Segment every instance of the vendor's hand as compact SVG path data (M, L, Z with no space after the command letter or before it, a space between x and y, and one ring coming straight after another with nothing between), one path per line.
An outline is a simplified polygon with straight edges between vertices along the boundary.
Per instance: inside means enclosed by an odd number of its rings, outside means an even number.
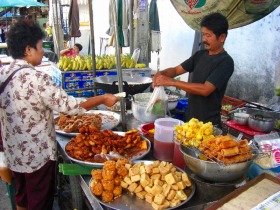
M160 74L159 74L154 78L153 79L153 87L162 86L173 86L174 82L174 79Z
M113 105L119 101L120 101L120 97L118 97L112 94L104 94L104 100L103 104L109 107L113 106Z

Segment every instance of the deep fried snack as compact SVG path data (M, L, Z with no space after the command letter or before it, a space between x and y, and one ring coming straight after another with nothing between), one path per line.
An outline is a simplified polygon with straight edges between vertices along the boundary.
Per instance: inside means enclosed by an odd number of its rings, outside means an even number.
M229 140L231 141L224 141L220 143L220 145L221 149L225 149L237 146L237 142L233 140Z
M123 177L125 177L128 173L128 169L124 166L119 166L117 169L117 174Z
M246 139L239 141L238 144L239 147L247 147L248 145L248 140Z
M119 158L116 163L116 167L123 166L128 163L129 163L128 159L124 158Z
M96 180L102 180L102 169L96 169L98 170L93 170L92 169L91 174L94 179L94 180L98 181Z
M113 191L114 187L115 187L114 184L114 180L102 180L102 183L104 190L109 191Z
M103 191L103 186L101 182L98 182L91 184L90 188L92 193L97 196L98 196L102 195Z
M114 179L114 182L115 186L120 186L121 184L122 178L121 177L117 175Z
M114 171L116 168L116 162L112 160L108 160L110 161L106 161L104 164L103 170L107 170Z
M226 156L231 156L239 154L239 150L238 147L231 147L233 148L223 149L221 151L221 155Z
M114 198L120 197L122 193L122 187L120 186L115 186L114 190L113 191Z
M251 151L251 147L249 146L245 146L247 147L240 147L239 149L240 153L243 153Z
M102 172L102 176L104 180L113 180L117 172L115 171L117 170L107 170L103 169Z
M102 196L102 201L105 202L109 202L113 201L114 196L112 191L103 191Z

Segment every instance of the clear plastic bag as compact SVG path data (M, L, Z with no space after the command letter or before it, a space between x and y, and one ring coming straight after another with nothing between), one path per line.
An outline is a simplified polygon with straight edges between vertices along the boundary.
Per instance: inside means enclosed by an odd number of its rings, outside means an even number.
M168 98L166 94L163 86L158 86L160 87L155 87L155 88L151 96L147 105L146 111L147 113L151 113L158 116L165 116L166 114L166 110Z

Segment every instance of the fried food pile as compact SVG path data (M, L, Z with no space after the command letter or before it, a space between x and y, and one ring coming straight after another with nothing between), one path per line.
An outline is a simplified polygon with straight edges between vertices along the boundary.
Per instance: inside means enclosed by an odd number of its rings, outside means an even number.
M133 164L126 159L120 159L117 161L105 161L103 169L96 170L92 170L92 174L93 180L90 184L90 188L92 193L97 196L100 196L103 202L110 202L121 195L125 191L130 193L147 202L151 203L152 207L155 209L164 209L177 206L183 201L187 199L186 189L190 188L192 184L187 174L184 172L177 171L173 164L163 161L154 161L150 164L141 163Z
M77 137L72 138L70 142L65 147L67 154L71 157L80 160L90 162L104 162L104 160L99 161L95 157L96 154L109 154L111 151L119 154L125 157L130 158L130 152L133 148L136 154L139 151L148 149L147 141L142 139L140 133L136 129L126 132L124 136L118 135L120 134L115 133L111 130L105 130L101 131L93 125L88 125L79 129L80 133L75 136Z
M165 209L170 207L174 207L178 205L183 201L187 199L187 195L184 190L192 185L187 174L179 171L175 168L173 164L163 161L153 161L153 163L149 165L145 165L143 162L133 165L125 164L129 171L122 182L121 181L121 186L126 189L131 193L135 195L140 199L144 199L151 204L154 209Z
M126 159L122 158L115 161L112 160L104 162L104 166L103 169L93 170L92 170L91 174L93 179L91 183L90 184L90 188L92 193L97 196L100 196L103 202L110 202L114 200L116 198L121 196L122 192L121 182L128 172L128 169L124 166L130 162Z
M228 135L224 136L221 135L214 138L204 143L200 148L204 155L211 160L217 160L225 164L232 164L247 161L252 159L254 155L253 154L247 140L246 139L239 141L235 141L232 137Z
M86 113L80 116L72 116L68 115L60 114L56 124L59 126L59 130L61 130L68 133L78 133L80 128L88 125L92 125L99 129L101 128L102 124L102 119L101 114Z

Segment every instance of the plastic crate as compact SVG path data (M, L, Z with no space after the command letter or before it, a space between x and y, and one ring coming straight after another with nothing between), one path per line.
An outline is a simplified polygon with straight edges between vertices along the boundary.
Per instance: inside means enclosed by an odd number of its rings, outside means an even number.
M228 96L224 96L222 101L222 105L221 114L225 116L227 116L229 113L230 112L238 108L239 108L243 107L246 103L241 100L233 98ZM228 109L223 109L224 104L225 105L231 105L232 107L231 109L227 110Z

